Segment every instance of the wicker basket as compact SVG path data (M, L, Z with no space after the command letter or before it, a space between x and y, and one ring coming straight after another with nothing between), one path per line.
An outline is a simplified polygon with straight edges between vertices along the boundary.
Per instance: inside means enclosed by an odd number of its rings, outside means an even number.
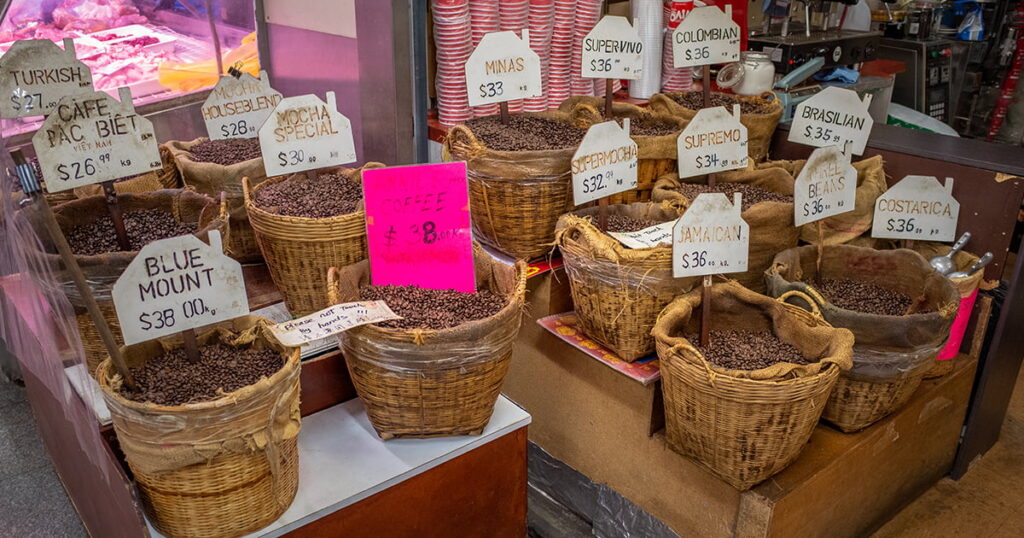
M209 402L169 406L128 400L120 395L121 377L115 374L109 359L100 364L97 376L110 412L118 441L141 492L149 517L158 530L168 536L206 538L239 536L259 529L275 521L290 506L298 487L297 437L301 426L299 406L300 349L284 347L274 339L262 318L247 316L212 327L198 337L201 345L220 343L237 347L279 350L286 363L278 373ZM130 367L136 367L170 349L180 347L180 340L167 339L146 342L123 348Z
M796 459L810 437L841 370L850 368L853 336L848 330L833 328L821 318L796 307L765 297L730 281L712 286L712 323L718 329L733 328L756 331L771 331L783 340L798 347L806 357L816 360L806 365L779 363L760 370L747 371L723 369L708 363L684 336L699 333L701 290L697 289L677 299L663 311L653 330L661 363L667 439L673 449L696 460L712 473L739 490L745 490L779 472Z
M715 94L740 102L747 102L761 104L769 108L766 113L742 113L740 117L740 123L748 129L748 154L753 163L763 161L767 158L773 135L782 115L782 107L778 98L773 92L768 91L756 96L741 96L733 94L719 93ZM688 122L696 116L698 110L688 108L680 104L673 98L680 93L669 93L667 94L654 94L649 101L650 108L656 112L677 115Z
M672 246L636 249L626 248L615 239L599 230L593 221L598 208L589 208L562 216L556 232L556 243L562 252L576 314L584 333L611 350L622 360L631 362L653 352L655 343L650 333L658 314L677 296L690 291L700 278L677 279L672 276ZM648 203L627 204L607 207L608 215L623 215L635 218L669 221L679 217L675 210Z
M661 363L668 442L673 449L698 461L714 474L740 490L746 490L788 466L799 454L817 423L826 400L842 369L849 369L853 336L849 331L832 327L821 318L795 307L764 297L730 281L712 286L712 323L719 328L735 327L747 330L768 330L816 360L806 365L779 363L761 370L746 371L721 369L707 362L684 336L699 332L701 290L695 290L671 303L660 316L653 330Z
M511 359L514 342L521 325L525 291L525 264L507 265L475 249L477 289L489 289L508 298L509 303L494 316L442 330L413 330L384 328L373 324L356 327L343 333L339 339L353 383L366 408L371 423L382 439L401 437L429 437L480 434L489 421ZM328 276L328 290L331 304L357 300L360 286L370 283L369 263L365 260L339 270L332 268Z
M173 189L181 187L181 177L168 148L161 146L159 150L163 165L161 169L150 172L128 179L114 183L114 189L117 194L136 194L164 189ZM103 186L99 185L89 185L73 189L74 194L78 198L104 194Z
M252 187L248 178L243 178L244 197L249 220L274 283L280 289L290 313L295 316L302 316L325 308L329 305L323 276L330 267L342 267L364 259L367 252L365 213L361 208L352 213L326 218L310 218L279 215L260 209L252 199L259 190L269 185L294 178L296 176L279 176ZM337 168L320 170L320 173L335 173L361 183L362 169ZM363 168L380 168L382 164L370 163Z

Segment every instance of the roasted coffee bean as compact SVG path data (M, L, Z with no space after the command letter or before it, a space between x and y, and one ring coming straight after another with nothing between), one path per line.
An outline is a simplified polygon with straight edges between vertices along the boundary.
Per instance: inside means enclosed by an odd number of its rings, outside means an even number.
M727 108L731 115L733 104L740 103L741 114L766 114L772 109L764 103L759 101L752 102L747 100L742 100L733 94L711 93L710 107L723 106ZM671 98L682 106L691 110L698 110L704 108L703 92L686 92L679 94L671 94Z
M798 348L782 340L769 331L758 332L743 330L712 330L709 334L709 346L699 346L699 335L686 336L691 344L711 363L722 368L738 370L755 370L764 368L783 362L804 365L809 363Z
M906 313L912 302L912 298L904 294L870 283L848 279L822 279L813 281L812 285L830 302L837 307L875 315L899 316Z
M651 219L638 219L622 215L609 215L607 218L607 232L624 233L638 231L659 224L659 222ZM597 224L600 220L595 216L592 221Z
M275 214L298 217L325 218L348 214L354 212L362 195L361 185L339 174L323 174L311 180L301 173L289 179L259 189L255 196L255 204L262 209Z
M260 147L258 137L248 139L231 139L209 140L202 141L191 148L192 159L196 162L206 162L226 166L253 159L261 156Z
M745 211L757 203L766 202L774 202L793 203L793 197L751 185L736 183L717 183L713 188L705 184L686 183L675 190L692 200L700 194L716 192L724 193L731 203L734 193L738 192L742 194L742 205L741 210Z
M675 134L681 131L682 127L671 121L662 121L654 119L642 118L630 118L630 136L659 136ZM604 110L604 105L603 103L597 107L603 118ZM616 117L615 119L618 124L623 127L623 117Z
M148 210L124 212L123 217L129 241L133 251L138 250L150 242L176 236L194 234L197 230L196 223L179 223L171 214L159 209L148 209ZM112 218L107 214L90 223L72 228L65 236L74 254L86 256L120 251Z
M284 360L279 352L272 350L254 350L217 344L199 347L199 360L193 364L187 359L184 349L178 348L148 360L143 366L130 369L137 386L134 391L122 386L121 393L127 399L161 405L176 405L214 400L228 393L253 384L262 378L271 376L283 367Z
M454 327L470 321L486 318L496 314L509 302L506 298L488 290L480 290L475 293L465 293L452 290L439 290L422 288L415 286L367 286L360 289L360 300L384 300L393 311L405 319L381 322L376 325L391 328L414 329L442 329Z
M470 120L464 123L486 147L493 150L502 151L550 150L577 147L586 133L586 130L565 123L533 116L513 114L510 118L508 125L502 123L499 115L492 115Z

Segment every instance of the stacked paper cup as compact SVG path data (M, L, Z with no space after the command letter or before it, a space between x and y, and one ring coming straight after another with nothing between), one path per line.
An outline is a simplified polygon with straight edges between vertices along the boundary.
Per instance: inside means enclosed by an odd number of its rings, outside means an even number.
M500 0L499 4L500 10L500 29L503 31L513 31L522 37L521 31L529 25L529 0ZM508 102L509 112L523 112L524 103L521 99Z
M465 64L471 54L473 46L469 5L469 0L433 0L432 8L436 49L436 86L439 120L442 124L451 125L463 122L471 118L472 114L468 104L468 94L465 75Z
M499 0L470 0L469 7L471 19L472 41L472 46L474 50L486 34L500 31ZM480 117L497 113L499 108L498 104L491 104L472 108L474 117Z
M582 50L584 38L596 25L601 15L603 0L578 0L576 7L576 17L571 56L571 95L594 95L594 79L584 79L581 74L582 62Z
M664 30L662 4L661 0L633 0L632 7L633 23L637 30L644 49L643 70L642 78L635 80L631 80L629 86L629 95L634 98L646 99L661 90L662 68L662 51Z
M662 75L662 90L666 92L672 92L689 91L692 86L692 68L675 68L673 61L672 34L677 26L693 8L694 4L693 0L685 1L664 1L664 18L666 25L664 40Z
M540 112L548 109L548 97L551 38L554 26L554 0L529 0L529 36L531 49L538 54L540 58L543 94L541 96L525 99L524 110L528 112Z
M554 24L551 40L548 85L548 107L553 109L557 107L572 94L571 87L571 69L575 22L576 0L554 0Z

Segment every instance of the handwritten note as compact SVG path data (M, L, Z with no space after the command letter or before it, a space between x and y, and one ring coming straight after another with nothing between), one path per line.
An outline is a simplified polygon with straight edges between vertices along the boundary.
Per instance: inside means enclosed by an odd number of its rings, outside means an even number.
M627 247L633 249L657 247L662 244L670 244L672 240L673 229L676 221L669 221L634 232L608 232L611 236Z
M333 335L361 325L400 318L388 306L384 301L362 301L335 305L300 318L269 326L270 330L281 343L288 346L298 347Z

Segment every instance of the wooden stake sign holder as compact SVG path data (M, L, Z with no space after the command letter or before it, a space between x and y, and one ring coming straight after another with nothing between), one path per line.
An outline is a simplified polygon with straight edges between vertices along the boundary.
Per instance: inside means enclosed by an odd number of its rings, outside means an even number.
M469 104L471 107L499 103L501 124L508 125L511 120L507 101L526 98L537 97L543 94L541 79L540 57L529 48L529 29L523 29L521 38L511 31L493 32L485 35L470 56L465 65L466 80Z

